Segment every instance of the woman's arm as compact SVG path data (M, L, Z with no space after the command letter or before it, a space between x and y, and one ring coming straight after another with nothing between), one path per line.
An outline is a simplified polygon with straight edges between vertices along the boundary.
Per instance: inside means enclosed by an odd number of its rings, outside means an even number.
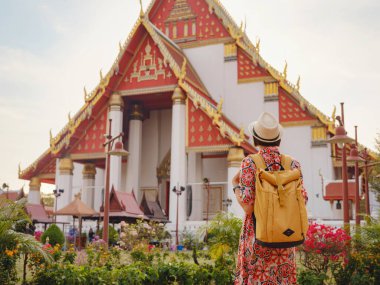
M241 169L233 178L232 181L233 186L240 186L240 188L235 188L235 196L238 202L241 206L245 212L245 213L249 215L253 213L254 207L254 195L255 179L254 174L256 169L253 161L249 156L242 160Z

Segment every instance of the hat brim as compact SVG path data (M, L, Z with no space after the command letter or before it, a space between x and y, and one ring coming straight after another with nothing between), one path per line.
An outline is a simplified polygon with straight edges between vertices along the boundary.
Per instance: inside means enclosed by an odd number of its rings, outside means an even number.
M263 142L269 143L276 142L282 138L283 132L283 128L280 123L279 125L278 123L279 131L279 135L276 137L272 139L266 139L261 137L256 133L255 128L255 127L258 123L258 121L254 121L250 123L248 127L249 133L255 138Z

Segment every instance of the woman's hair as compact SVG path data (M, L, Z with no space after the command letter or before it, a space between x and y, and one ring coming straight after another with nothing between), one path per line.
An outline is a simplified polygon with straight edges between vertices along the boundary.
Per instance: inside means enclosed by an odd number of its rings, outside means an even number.
M274 142L264 142L254 137L253 136L254 145L257 146L262 146L266 147L273 146L279 146L281 142L281 139L278 140Z

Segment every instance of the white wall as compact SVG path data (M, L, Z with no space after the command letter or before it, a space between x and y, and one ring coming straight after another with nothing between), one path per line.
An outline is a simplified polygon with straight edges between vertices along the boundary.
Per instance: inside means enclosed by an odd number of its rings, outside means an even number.
M100 168L96 168L95 182L95 186L94 191L95 191L94 200L94 209L95 211L99 211L102 204L103 196L102 197L102 192L104 192L105 182L105 173L104 169Z
M143 122L142 131L142 138L141 173L140 188L153 188L157 187L156 169L158 165L159 133L158 111L151 111L150 114L149 119L145 119Z
M83 175L82 173L83 169L83 165L79 163L74 162L73 164L74 164L72 188L72 196L70 202L73 201L74 198L77 193L81 192L83 184L82 179L83 181Z

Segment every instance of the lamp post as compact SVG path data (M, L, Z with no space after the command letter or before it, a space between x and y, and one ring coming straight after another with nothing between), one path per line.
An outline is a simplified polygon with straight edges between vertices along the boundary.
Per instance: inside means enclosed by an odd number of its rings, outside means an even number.
M342 167L343 195L343 217L345 229L348 231L349 229L349 214L348 191L348 184L347 171L346 148L346 144L352 142L353 140L347 136L347 133L344 127L344 103L341 103L341 113L342 117L338 116L336 118L340 125L336 127L336 133L333 137L328 140L331 144L338 144L338 146L342 146Z
M124 150L122 142L119 141L115 143L115 148L111 151L112 148L115 141L123 136L125 134L121 133L113 138L111 134L112 123L112 119L109 119L109 126L108 133L109 134L105 135L106 141L102 146L107 147L106 156L106 170L105 168L106 173L105 186L104 205L103 228L103 236L102 238L105 242L106 246L108 246L109 234L109 216L110 194L109 184L110 176L110 155L121 156L128 156L128 151Z
M179 237L178 224L179 206L179 196L183 194L181 193L185 191L185 187L181 186L181 188L178 184L171 190L177 195L177 199L176 216L176 246L180 245L179 244Z
M360 206L359 187L359 165L358 165L360 161L364 161L359 155L357 147L358 147L357 134L357 126L355 126L355 144L352 144L350 152L350 154L347 158L348 161L353 161L355 164L355 223L357 226L360 225L360 218L359 214L360 210Z
M230 198L226 198L228 199L223 200L223 205L227 207L227 214L228 212L229 207L232 205L232 199Z
M9 185L5 183L2 184L2 188L3 190L7 189L6 195L6 199L9 199Z
M366 215L370 216L370 210L369 191L369 186L368 182L369 178L368 168L369 154L367 148L365 148L361 154L362 158L364 159L364 163L365 183L365 203Z
M57 203L58 199L57 201L58 197L59 197L64 193L64 189L59 189L57 188L53 190L53 195L54 195L56 199L55 200L55 212L57 212ZM57 215L55 215L54 220L55 224L57 220Z

